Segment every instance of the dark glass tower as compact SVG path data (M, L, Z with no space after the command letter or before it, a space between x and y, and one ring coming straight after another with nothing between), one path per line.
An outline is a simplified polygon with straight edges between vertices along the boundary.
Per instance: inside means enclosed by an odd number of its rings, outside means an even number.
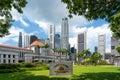
M22 47L22 32L19 32L19 38L18 47Z
M37 40L38 39L35 35L31 35L30 38L30 44Z

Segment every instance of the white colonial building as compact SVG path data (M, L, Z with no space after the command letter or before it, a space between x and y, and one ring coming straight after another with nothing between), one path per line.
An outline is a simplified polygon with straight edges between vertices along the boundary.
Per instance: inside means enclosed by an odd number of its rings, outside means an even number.
M12 63L27 62L34 62L38 61L43 62L48 62L59 61L60 57L60 54L58 53L51 53L49 48L44 48L44 44L42 42L38 41L34 41L28 48L23 48L12 46L4 45L0 44L0 63ZM67 59L65 57L65 55L61 55L61 59L63 60Z
M30 60L25 59L29 56L26 56L27 55L31 54L30 55L32 54L32 51L28 49L24 48L16 47L5 45L1 45L0 43L0 63L12 63L25 62L30 62ZM29 57L29 58L30 58L31 57Z

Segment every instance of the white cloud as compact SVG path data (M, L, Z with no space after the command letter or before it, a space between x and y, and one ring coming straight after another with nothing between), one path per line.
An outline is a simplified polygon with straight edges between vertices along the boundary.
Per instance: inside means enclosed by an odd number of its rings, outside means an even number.
M48 23L43 21L37 21L36 19L35 23L39 25L39 27L41 27L47 34L48 30L48 26L52 23Z
M7 44L6 42L10 40L15 42L16 43L18 43L18 40L19 32L23 32L21 33L26 34L26 33L23 29L16 27L12 26L9 30L10 31L10 35L4 36L6 37L1 38L0 44ZM7 43L9 44L11 43ZM12 44L14 45L16 44Z
M16 9L12 8L11 12L14 20L19 20L22 15L22 14L19 13Z
M74 32L82 32L87 30L87 48L88 48L92 51L94 51L94 47L97 46L98 46L98 35L101 34L105 34L106 36L106 52L110 52L110 47L111 41L110 40L111 36L111 32L109 28L108 29L109 24L103 24L102 26L94 27L85 28L87 27L80 28L78 27L73 27L72 31L73 29L73 32L72 32L74 36L75 37L70 38L69 41L72 47L73 45L74 47L74 43L76 46L76 33L73 33Z
M28 27L30 25L21 18L23 17L20 17L20 20L24 26Z

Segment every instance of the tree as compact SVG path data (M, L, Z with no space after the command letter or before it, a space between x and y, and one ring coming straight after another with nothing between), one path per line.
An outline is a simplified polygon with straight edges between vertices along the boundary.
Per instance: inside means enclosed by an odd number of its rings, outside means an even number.
M84 53L83 55L83 51L81 51L77 53L78 58L78 62L81 64L83 59Z
M67 59L67 55L71 54L70 53L70 49L64 49L64 53L66 54L66 61Z
M116 49L120 55L120 47L119 45Z
M88 48L87 50L83 50L83 55L84 59L90 57L91 53Z
M93 52L93 54L91 56L91 62L96 66L98 62L102 59L102 55L101 54L97 52Z
M11 29L12 23L11 22L15 21L13 20L11 12L12 8L16 9L19 13L23 13L22 8L24 8L26 6L27 2L26 0L0 0L0 37L2 37L6 35L7 35L11 34L9 32L10 27Z
M119 25L120 19L120 0L62 0L62 3L63 1L66 5L67 3L67 8L69 11L69 15L67 15L71 18L73 14L76 15L84 15L89 21L95 19L93 20L100 19L104 19L110 23L110 29L114 32L114 36L117 37L119 37L120 39L120 23Z
M45 57L47 55L49 44L45 44L43 47L46 49L45 52Z

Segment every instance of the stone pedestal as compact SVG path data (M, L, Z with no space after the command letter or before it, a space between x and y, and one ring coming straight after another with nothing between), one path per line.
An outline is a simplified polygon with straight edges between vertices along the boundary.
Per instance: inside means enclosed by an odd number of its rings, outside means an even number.
M50 75L72 75L73 73L73 62L71 61L66 61L62 62L58 62L50 63Z

